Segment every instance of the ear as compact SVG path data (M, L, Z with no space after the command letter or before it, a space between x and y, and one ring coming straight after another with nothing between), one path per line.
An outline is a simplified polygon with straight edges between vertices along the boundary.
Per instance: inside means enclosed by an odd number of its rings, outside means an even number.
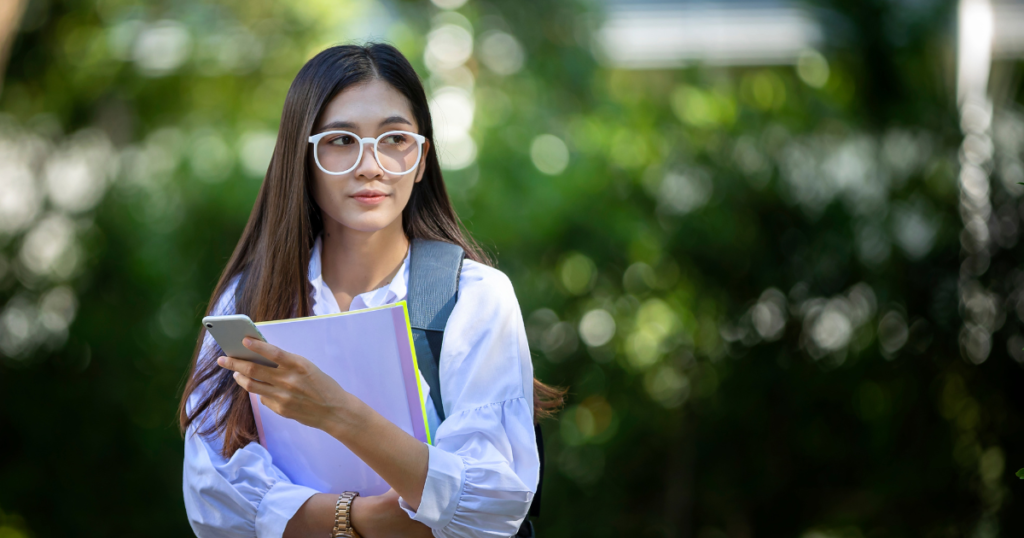
M418 166L417 174L415 180L416 183L420 182L424 175L427 157L431 148L431 142L429 139L424 142L423 151L420 162Z

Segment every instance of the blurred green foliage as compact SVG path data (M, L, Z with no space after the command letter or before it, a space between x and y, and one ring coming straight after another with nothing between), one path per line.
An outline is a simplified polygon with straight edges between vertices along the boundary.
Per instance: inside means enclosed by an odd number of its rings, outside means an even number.
M548 449L541 536L886 537L1020 536L1022 485L1008 471L1023 458L1021 338L1017 191L993 179L992 199L1003 232L985 284L997 328L983 352L962 349L957 154L961 139L952 85L953 2L820 2L815 9L829 36L822 51L806 51L796 66L630 70L600 65L591 49L601 5L568 1L470 2L450 12L427 3L235 1L136 4L121 0L32 0L21 24L0 98L0 154L8 190L0 233L0 536L181 536L189 533L180 493L182 447L174 411L208 297L245 223L269 157L285 92L303 61L328 44L370 37L392 41L413 61L434 96L462 90L452 110L471 103L470 147L451 134L446 184L466 226L516 284L540 379L570 387L570 403L558 420L544 424ZM474 53L450 66L428 48L433 38L456 44L468 34ZM1000 107L1000 125L1022 126L1018 87ZM1022 148L1011 136L1006 157L1019 163Z

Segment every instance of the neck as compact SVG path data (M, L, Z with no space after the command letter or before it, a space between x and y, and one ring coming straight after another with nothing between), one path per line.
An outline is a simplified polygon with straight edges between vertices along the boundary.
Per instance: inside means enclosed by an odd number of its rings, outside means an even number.
M390 281L397 273L409 247L409 242L402 229L401 216L385 228L370 232L361 231L348 228L325 216L321 255L321 269L324 280L330 288L342 309L346 310L355 296L380 287Z

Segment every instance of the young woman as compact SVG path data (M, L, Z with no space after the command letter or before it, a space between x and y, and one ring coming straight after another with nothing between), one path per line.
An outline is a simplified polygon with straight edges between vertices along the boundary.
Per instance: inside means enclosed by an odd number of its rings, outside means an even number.
M244 345L281 365L276 370L225 357L209 334L201 334L179 410L181 427L185 434L184 497L191 526L199 537L270 536L330 536L342 513L361 536L512 536L519 530L538 486L539 466L533 422L560 404L562 394L534 380L521 312L508 277L491 266L472 240L464 236L446 193L432 137L432 125L424 90L411 65L394 47L378 44L367 46L339 46L322 51L300 70L287 94L273 157L247 226L212 295L210 314L246 313L255 321L328 314L406 300L411 240L421 238L458 244L466 254L458 285L458 299L448 321L439 359L444 415L438 413L430 398L424 398L435 445L422 444L355 398L306 359L261 342L247 340ZM291 483L259 443L249 400L250 391L279 414L333 435L376 471L393 489L382 496L349 498L338 492L319 492Z

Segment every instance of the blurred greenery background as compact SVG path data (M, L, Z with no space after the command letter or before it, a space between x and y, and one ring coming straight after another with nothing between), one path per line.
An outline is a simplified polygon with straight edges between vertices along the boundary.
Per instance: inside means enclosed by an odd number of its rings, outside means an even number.
M303 62L329 44L375 39L394 43L411 59L429 88L448 189L468 230L493 254L516 286L540 379L570 388L569 404L558 420L545 423L547 463L541 536L628 536L858 538L1023 536L1024 484L1013 475L1024 463L1024 272L1019 271L1024 145L1023 4L940 0L677 2L495 0L376 1L190 0L136 3L123 0L6 0L0 11L0 39L7 51L0 96L0 537L190 535L181 495L182 445L174 412L208 297L244 225L269 160L286 89Z

